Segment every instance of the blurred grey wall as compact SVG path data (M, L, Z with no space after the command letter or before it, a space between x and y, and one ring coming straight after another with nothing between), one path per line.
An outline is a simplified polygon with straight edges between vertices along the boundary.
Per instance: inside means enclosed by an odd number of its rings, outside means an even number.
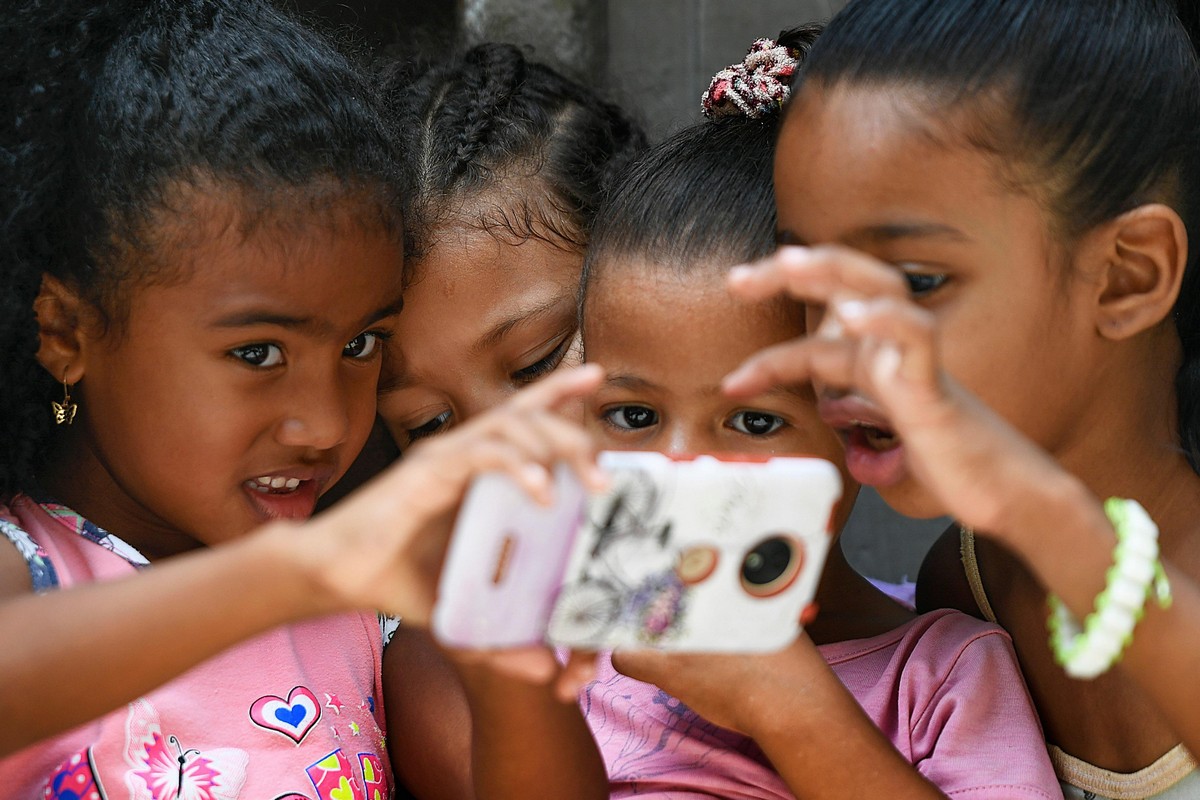
M699 101L713 74L727 65L741 60L752 41L801 23L826 20L846 3L841 0L475 0L280 0L305 14L351 33L373 49L401 54L423 51L431 54L462 41L498 40L523 45L530 54L580 79L602 85L614 99L636 112L654 138L699 120ZM893 581L914 578L927 547L946 526L947 520L915 521L894 514L871 490L863 490L842 541L851 563L866 575Z
M715 72L742 59L751 43L759 37L775 37L780 31L802 23L827 20L844 4L844 0L655 0L646 3L637 0L608 0L608 59L605 72L608 83L631 106L639 109L650 131L661 134L698 120L701 96Z

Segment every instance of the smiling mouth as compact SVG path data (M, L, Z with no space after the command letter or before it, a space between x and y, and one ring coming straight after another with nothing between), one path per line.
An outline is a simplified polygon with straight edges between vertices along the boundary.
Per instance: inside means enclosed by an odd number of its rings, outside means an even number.
M279 476L264 476L245 481L244 485L248 488L261 494L289 494L297 490L304 481L297 478L287 478Z

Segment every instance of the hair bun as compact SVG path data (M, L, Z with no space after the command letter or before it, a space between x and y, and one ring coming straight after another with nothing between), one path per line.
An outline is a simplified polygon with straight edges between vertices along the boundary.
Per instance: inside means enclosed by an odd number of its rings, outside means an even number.
M716 73L702 98L702 112L710 119L740 116L755 119L778 113L790 94L790 84L802 57L802 50L783 45L769 38L760 38L754 42L742 63L732 65Z

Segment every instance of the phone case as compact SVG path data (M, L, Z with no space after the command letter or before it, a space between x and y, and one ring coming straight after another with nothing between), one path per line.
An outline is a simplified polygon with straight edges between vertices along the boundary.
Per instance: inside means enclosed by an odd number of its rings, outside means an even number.
M505 476L491 473L476 480L463 503L442 575L432 623L435 636L452 647L501 648L546 642L583 649L638 647L717 652L769 651L788 645L799 632L801 615L812 599L828 547L831 513L841 493L840 475L830 462L809 458L775 458L759 462L725 461L707 455L681 461L655 452L601 452L598 463L612 476L608 491L589 498L571 472L562 466L555 473L555 504L542 508Z
M801 617L815 593L829 544L831 515L842 490L839 472L827 461L808 458L775 458L760 463L728 462L707 455L680 462L655 452L602 453L601 464L613 475L610 491L589 500L585 524L576 539L550 623L547 637L553 644L580 649L651 647L670 650L720 652L762 652L780 649L795 639L801 628Z
M460 510L438 587L438 595L432 619L433 633L443 642L456 647L499 648L542 643L573 540L584 516L586 492L569 469L562 465L555 470L554 505L539 506L516 483L500 473L484 474L474 481Z

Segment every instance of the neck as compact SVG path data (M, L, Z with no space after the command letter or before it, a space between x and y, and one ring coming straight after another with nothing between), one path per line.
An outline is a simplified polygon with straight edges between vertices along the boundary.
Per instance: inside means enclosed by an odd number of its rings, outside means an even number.
M818 609L816 619L806 627L806 632L816 644L826 644L881 635L911 620L914 614L886 595L850 566L844 555L840 541L834 541L831 546L815 598Z
M39 487L55 501L63 503L85 518L128 543L151 561L201 546L195 539L175 529L164 520L154 515L127 495L119 483L88 444L83 431L76 429L65 433L57 455L49 459L37 477Z
M1064 467L1081 479L1099 499L1115 496L1131 498L1143 504L1160 528L1160 540L1168 559L1175 552L1200 567L1200 537L1200 478L1189 464L1179 445L1177 405L1173 377L1150 373L1154 371L1127 365L1110 371L1108 399L1096 404L1080 420L1068 442L1053 452ZM1144 364L1175 364L1175 360L1156 358L1144 354Z

